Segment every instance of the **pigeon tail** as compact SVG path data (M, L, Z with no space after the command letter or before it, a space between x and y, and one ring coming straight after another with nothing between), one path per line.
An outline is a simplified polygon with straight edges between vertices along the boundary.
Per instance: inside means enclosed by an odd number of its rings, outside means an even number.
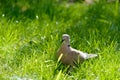
M87 59L92 58L94 58L98 56L97 54L87 54Z

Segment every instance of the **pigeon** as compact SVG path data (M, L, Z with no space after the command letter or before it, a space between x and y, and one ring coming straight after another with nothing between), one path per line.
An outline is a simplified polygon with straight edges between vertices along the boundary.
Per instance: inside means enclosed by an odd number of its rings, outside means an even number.
M57 56L58 61L60 61L64 64L67 65L74 66L78 63L82 63L85 59L86 60L90 58L93 58L99 56L96 54L90 54L83 52L79 50L77 50L71 47L70 44L70 36L67 34L63 34L62 37L62 44L60 48L58 49L57 53L56 57Z

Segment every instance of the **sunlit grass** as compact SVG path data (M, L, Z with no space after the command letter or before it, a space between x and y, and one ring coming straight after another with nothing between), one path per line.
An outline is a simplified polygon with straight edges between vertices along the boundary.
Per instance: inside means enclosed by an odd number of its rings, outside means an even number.
M53 10L58 10L53 13L51 12L51 8L49 12L47 12L43 10L44 13L40 12L45 16L40 16L39 14L39 10L35 9L35 10L37 14L33 15L34 16L38 16L34 19L32 19L28 17L22 19L23 15L18 18L15 18L9 19L6 14L2 14L0 20L0 79L3 80L17 80L21 79L46 80L98 80L119 80L120 78L120 47L119 49L120 43L120 26L119 21L120 21L118 13L120 12L119 9L119 2L118 4L117 0L115 4L107 4L105 5L97 3L93 5L88 5L76 3L72 4L64 3L62 3L66 5L59 4L58 9L54 8ZM57 49L60 47L61 43L61 37L63 33L68 33L71 37L71 46L77 49L87 52L91 53L95 53L99 55L98 58L93 59L86 61L82 64L75 67L69 74L68 68L70 67L57 62L56 55ZM103 13L102 11L98 11L97 9L101 9L102 6ZM49 4L47 8L45 8L49 10L49 8L50 4L48 3ZM114 8L116 9L114 10L110 10ZM52 7L55 6L54 4ZM42 8L45 7L44 5Z

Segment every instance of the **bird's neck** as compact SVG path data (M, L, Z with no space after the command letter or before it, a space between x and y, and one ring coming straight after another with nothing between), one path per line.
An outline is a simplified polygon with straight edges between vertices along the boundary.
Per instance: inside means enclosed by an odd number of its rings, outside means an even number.
M68 42L63 42L63 45L69 47L70 47L70 43Z

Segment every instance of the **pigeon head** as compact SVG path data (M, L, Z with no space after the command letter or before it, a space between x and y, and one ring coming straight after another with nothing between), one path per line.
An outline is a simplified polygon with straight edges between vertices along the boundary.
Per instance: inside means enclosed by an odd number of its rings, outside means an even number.
M68 45L70 45L70 36L67 34L63 34L62 37L62 42L64 42Z

